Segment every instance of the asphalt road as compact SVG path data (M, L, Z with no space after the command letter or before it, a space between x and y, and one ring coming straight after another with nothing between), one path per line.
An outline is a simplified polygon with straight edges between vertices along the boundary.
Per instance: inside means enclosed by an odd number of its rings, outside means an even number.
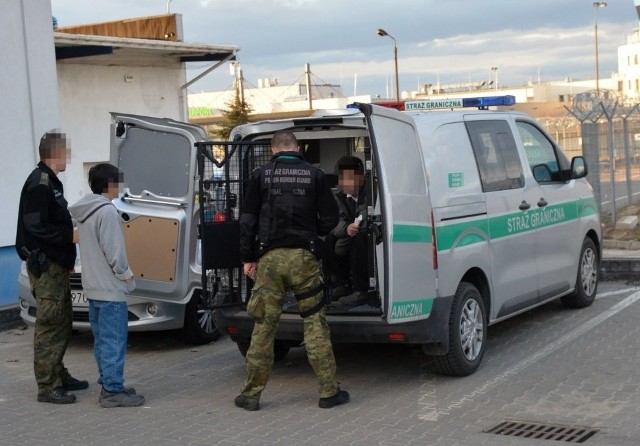
M579 427L579 435L596 431L583 445L640 445L640 340L640 286L632 283L602 282L595 304L583 310L569 310L554 302L489 328L488 348L480 369L472 376L454 379L433 374L428 359L417 349L402 346L358 345L335 346L340 385L351 393L351 403L326 410L317 407L317 384L302 348L292 349L284 360L276 364L258 412L247 412L232 405L244 378L244 360L229 338L201 347L186 346L175 333L130 334L126 371L127 385L133 386L148 399L144 407L103 409L97 405L99 386L94 383L96 374L90 333L82 333L74 336L64 361L74 376L92 381L88 390L76 392L78 403L65 406L38 403L32 369L32 329L0 332L0 445L8 445L328 445L555 445L557 441L518 437L484 432L501 422L510 421Z

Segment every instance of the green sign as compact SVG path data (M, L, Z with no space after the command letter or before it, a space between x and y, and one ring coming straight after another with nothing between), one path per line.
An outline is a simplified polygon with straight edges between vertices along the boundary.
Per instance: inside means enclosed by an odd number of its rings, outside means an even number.
M464 177L463 172L450 172L448 175L448 184L449 188L458 187L460 187L464 185Z

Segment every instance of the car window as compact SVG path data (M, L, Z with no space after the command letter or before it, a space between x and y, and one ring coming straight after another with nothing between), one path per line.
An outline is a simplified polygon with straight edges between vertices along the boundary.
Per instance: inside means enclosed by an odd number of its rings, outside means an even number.
M508 122L501 120L483 120L479 121L469 121L465 123L472 145L484 192L523 188L524 184L524 179L522 167L515 140L512 135Z
M144 129L130 128L127 133L127 138L120 146L118 156L118 165L123 174L125 183L129 193L133 195L140 195L147 191L158 196L171 197L183 197L187 195L189 184L191 145L188 139L183 136L150 131Z
M533 125L527 122L517 121L516 125L525 149L529 165L532 170L534 177L539 183L559 181L562 181L561 168L553 144L540 130Z

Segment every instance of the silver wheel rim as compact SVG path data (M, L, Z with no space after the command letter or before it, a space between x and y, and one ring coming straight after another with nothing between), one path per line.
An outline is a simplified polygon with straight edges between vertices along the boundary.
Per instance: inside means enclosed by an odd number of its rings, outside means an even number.
M215 330L215 325L214 325L212 312L211 310L199 309L197 312L197 317L198 323L201 329L207 334L212 334Z
M463 354L467 360L474 361L480 354L483 343L484 336L483 319L482 313L476 300L470 299L465 302L462 312L460 322L460 340Z
M581 261L581 280L584 293L588 296L590 296L594 293L597 282L597 261L595 253L592 249L586 249L583 254Z

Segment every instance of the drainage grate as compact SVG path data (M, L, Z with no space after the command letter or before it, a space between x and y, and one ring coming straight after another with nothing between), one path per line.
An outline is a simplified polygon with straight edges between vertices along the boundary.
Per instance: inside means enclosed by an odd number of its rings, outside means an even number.
M548 440L563 441L573 443L583 443L597 433L599 429L593 429L577 426L573 426L514 421L503 421L496 425L483 431L483 432L501 435Z

